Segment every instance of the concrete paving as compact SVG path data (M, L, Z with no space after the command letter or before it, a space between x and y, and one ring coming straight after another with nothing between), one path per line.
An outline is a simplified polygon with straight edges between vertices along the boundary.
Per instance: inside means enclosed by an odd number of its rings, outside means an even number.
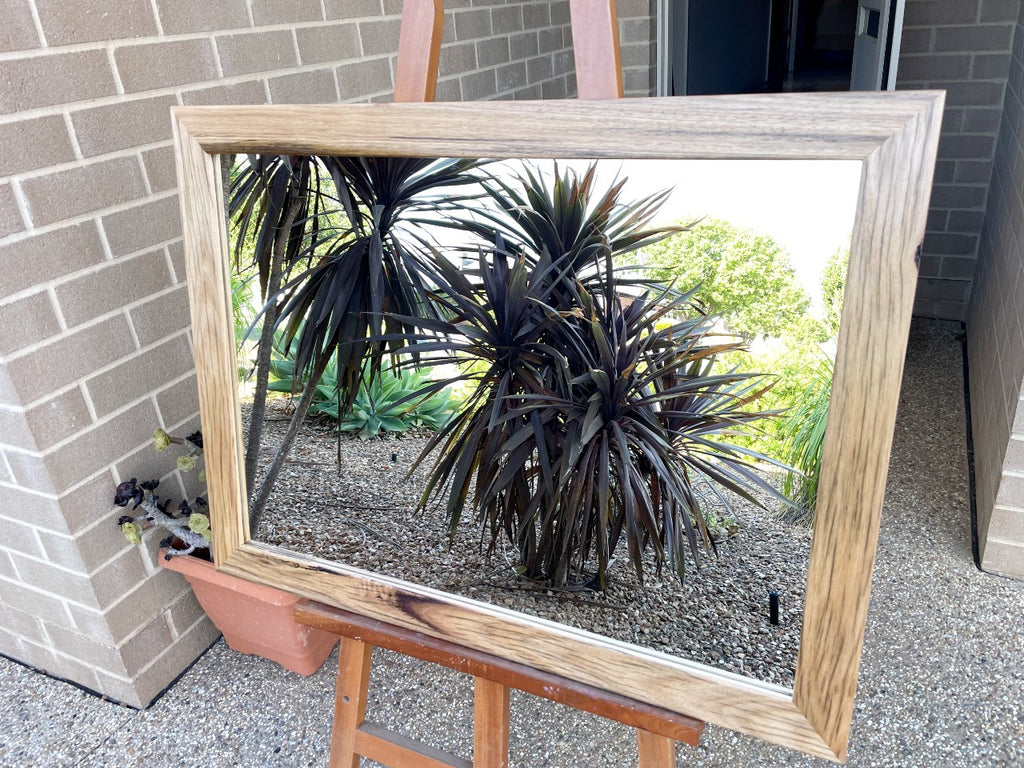
M1024 766L1024 584L977 571L971 557L962 375L958 324L921 321L912 330L890 473L852 733L848 765L894 768ZM304 679L262 659L236 654L219 641L146 712L124 708L0 658L0 766L148 766L326 766L336 655L317 674ZM382 652L375 662L370 708L377 719L445 749L470 756L472 682L461 675ZM512 764L526 768L636 765L635 741L629 728L521 694L512 695ZM825 766L829 763L709 726L698 748L680 748L678 766L717 768L732 766Z

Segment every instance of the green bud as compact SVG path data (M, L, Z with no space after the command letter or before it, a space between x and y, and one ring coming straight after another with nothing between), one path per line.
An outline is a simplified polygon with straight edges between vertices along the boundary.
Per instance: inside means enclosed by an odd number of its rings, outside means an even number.
M205 484L207 481L205 469L201 469L198 475L198 481Z
M212 536L210 528L210 522L209 517L201 513L193 513L189 518L189 529L203 537L208 542L212 542Z
M176 462L178 470L184 472L188 472L195 468L196 464L196 457L189 455L182 455L177 458Z
M162 429L159 428L154 432L153 441L154 448L158 451L164 451L171 443L171 437Z
M133 522L124 522L121 527L122 533L129 542L135 545L141 544L142 538L142 530L140 526Z

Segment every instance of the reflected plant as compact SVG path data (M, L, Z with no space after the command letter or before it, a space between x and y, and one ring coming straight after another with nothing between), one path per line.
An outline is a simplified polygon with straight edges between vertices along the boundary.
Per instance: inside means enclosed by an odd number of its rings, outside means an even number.
M643 579L645 551L652 550L658 569L667 564L683 579L686 554L697 558L700 545L713 546L693 482L702 476L758 504L755 491L774 492L755 472L755 463L766 458L713 437L737 431L769 414L747 410L766 388L758 375L741 373L711 374L714 355L737 348L739 342L715 336L714 320L694 308L690 294L674 295L668 288L631 297L613 274L614 243L625 249L658 239L664 232L643 229L657 207L648 199L629 206L618 201L621 183L603 195L595 192L592 168L580 177L565 173L551 185L528 173L519 179L523 186L486 218L494 227L475 226L473 231L495 243L491 252L480 252L473 273L439 262L434 275L444 319L418 321L425 335L411 350L425 354L443 352L477 387L450 422L435 435L416 462L438 451L421 504L447 493L447 519L453 536L468 505L484 528L492 551L502 535L516 548L522 574L559 588L581 578L589 565L596 565L593 583L604 589L609 565L621 538L638 577ZM510 192L511 186L490 186L491 197Z
M790 516L795 520L807 524L813 521L818 491L824 438L827 425L834 372L834 361L826 355L822 355L820 364L797 400L792 410L787 413L782 424L784 459L798 471L787 474L782 491L796 506L797 513Z

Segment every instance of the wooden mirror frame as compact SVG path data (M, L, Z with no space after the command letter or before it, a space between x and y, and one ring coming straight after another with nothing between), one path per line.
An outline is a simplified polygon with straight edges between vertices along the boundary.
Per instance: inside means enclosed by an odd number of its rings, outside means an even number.
M891 443L944 100L941 92L916 91L896 93L803 94L596 101L506 102L300 106L178 107L172 109L195 354L214 536L213 555L219 570L523 664L812 754L843 762L846 755ZM242 441L219 153L568 158L762 159L852 159L862 165L808 577L804 617L794 689L789 690L545 620L250 540L241 455Z

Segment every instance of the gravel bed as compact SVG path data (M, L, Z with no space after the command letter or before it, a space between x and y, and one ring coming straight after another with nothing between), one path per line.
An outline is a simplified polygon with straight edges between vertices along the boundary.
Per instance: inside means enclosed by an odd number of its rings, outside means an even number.
M425 436L360 439L345 435L340 439L341 469L337 465L338 441L328 426L314 422L303 427L279 480L255 539L558 622L785 687L793 685L799 641L810 539L810 529L781 522L776 516L742 500L733 504L734 535L720 535L716 553L702 553L699 570L690 561L684 585L672 574L656 575L652 567L641 587L625 554L611 567L607 592L549 590L516 576L514 551L501 543L491 556L471 515L464 517L453 543L449 540L443 506L439 501L418 514L414 509L425 485L426 462L410 478L407 471L428 440ZM277 400L269 413L264 441L266 461L287 425L285 401ZM769 624L769 590L780 592L780 624Z

